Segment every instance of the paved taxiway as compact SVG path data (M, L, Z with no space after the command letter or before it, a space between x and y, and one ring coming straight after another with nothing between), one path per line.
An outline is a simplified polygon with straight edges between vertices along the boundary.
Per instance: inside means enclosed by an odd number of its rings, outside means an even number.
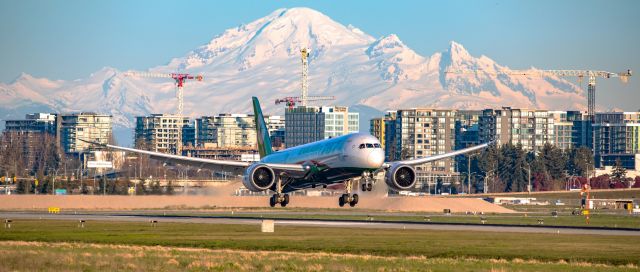
M333 220L307 219L274 219L276 226L280 225L326 227L370 228L377 229L405 229L428 230L469 231L506 232L531 233L575 234L590 235L615 235L640 236L640 230L628 230L597 228L587 228L544 226L531 226L527 227L521 226L488 225L432 223L424 222L396 222ZM85 213L71 214L67 213L53 214L30 212L0 212L0 218L11 218L16 224L21 219L60 220L86 220L88 225L92 221L112 221L145 222L156 220L160 223L165 222L188 223L227 224L252 224L257 225L261 223L262 218L238 218L218 216L159 216L139 214L113 214Z

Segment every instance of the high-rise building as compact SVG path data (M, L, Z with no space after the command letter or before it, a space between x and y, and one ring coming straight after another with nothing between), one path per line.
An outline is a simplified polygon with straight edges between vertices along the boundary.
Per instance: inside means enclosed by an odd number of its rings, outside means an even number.
M285 139L286 147L292 147L324 139L331 138L351 133L359 132L359 114L354 112L349 112L347 107L340 107L336 106L332 107L327 106L319 107L300 106L292 109L287 109L285 115Z
M42 148L49 148L49 146L43 146L53 144L56 149L56 152L60 152L58 148L59 146L57 118L56 114L42 113L35 113L31 114L26 114L25 119L5 120L5 127L3 140L6 142L0 143L4 146L8 146L12 143L17 144L21 147L21 153L26 162L26 167L30 169L33 168L36 159Z
M273 149L280 150L285 148L285 137L286 133L285 128L285 118L282 116L265 116L265 121L267 125L269 132Z
M394 143L396 147L394 160L398 160L414 158L420 158L435 155L442 154L453 151L455 144L455 119L456 111L443 109L419 109L397 110L396 126L395 131L396 135ZM430 163L416 167L417 171L423 170L430 173L450 173L454 172L454 167L452 159L445 159Z
M218 148L234 147L248 147L255 148L257 143L256 140L256 128L254 115L240 114L221 114L214 116L205 116L196 119L196 146L204 146L205 144L214 145ZM269 131L274 147L279 147L284 140L284 119L280 116L265 116L265 123Z
M605 113L596 113L594 123L592 124L594 143L594 158L596 167L613 166L616 160L620 159L624 167L631 169L635 169L635 154L640 154L640 112L609 112Z
M80 140L81 139L106 144L110 143L112 139L112 115L94 113L86 112L82 113L66 114L61 114L59 123L60 139L61 146L65 153L72 154L77 154L92 150L98 150L102 148Z
M385 156L385 160L390 161L395 158L396 148L396 121L397 111L387 111L384 118L384 138L385 146L384 144Z
M189 127L189 117L167 114L152 114L148 116L142 116L136 117L135 140L136 148L171 154L181 154L180 149L183 143L183 131Z
M369 133L380 141L381 146L384 150L385 144L385 125L384 127L385 121L384 123L385 119L384 117L377 117L379 118L374 118L370 120L370 124Z
M484 142L497 141L497 145L509 144L518 145L522 145L523 149L528 150L540 151L545 144L554 144L554 119L550 116L548 111L544 110L513 109L509 107L504 107L498 110L490 109L483 110L479 122L479 132L480 142Z
M482 110L457 110L455 118L455 149L462 149L468 147L474 146L480 144L479 131L479 119L482 114Z
M554 122L554 133L552 136L554 145L563 150L564 151L570 150L573 147L574 123L571 117L571 112L563 111L549 111L549 117L553 118Z
M20 132L31 132L48 133L52 135L57 135L57 115L49 113L34 113L32 114L26 114L25 119L5 120L5 131Z
M389 132L395 133L395 129L391 126L395 126L395 119L396 111L387 111L384 117L370 119L370 134L375 137L380 141L381 146L385 151L385 157L387 157L387 140L390 138L392 139L393 137L389 137Z

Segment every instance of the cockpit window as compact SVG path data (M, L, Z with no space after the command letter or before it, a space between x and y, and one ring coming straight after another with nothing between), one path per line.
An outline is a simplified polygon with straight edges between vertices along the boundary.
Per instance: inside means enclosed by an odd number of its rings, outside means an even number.
M374 147L377 148L381 148L380 144L376 143L374 143Z
M373 148L373 144L369 143L367 143L366 146L368 148Z
M365 144L360 144L359 147L360 149L364 149L365 148Z

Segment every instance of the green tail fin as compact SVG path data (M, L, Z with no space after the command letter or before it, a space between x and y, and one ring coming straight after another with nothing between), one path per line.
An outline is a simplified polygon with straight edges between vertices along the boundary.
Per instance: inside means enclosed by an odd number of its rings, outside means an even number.
M259 101L256 97L252 97L253 105L254 115L256 126L258 149L261 157L264 157L274 152L272 146L269 133L268 128L264 120L264 116L263 116Z

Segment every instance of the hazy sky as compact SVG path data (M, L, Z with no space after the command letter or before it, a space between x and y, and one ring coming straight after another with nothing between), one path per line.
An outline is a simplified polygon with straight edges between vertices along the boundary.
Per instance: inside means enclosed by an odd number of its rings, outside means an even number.
M116 1L0 0L0 82L10 82L22 72L53 79L74 79L86 77L104 66L110 66L122 70L147 68L167 63L171 58L181 56L210 40L225 30L267 15L277 8L305 6L316 9L343 24L351 24L376 37L395 33L410 47L423 56L445 50L451 40L460 41L474 56L487 55L501 64L517 69L533 66L546 69L596 69L617 72L629 69L640 71L640 1L471 1L264 1ZM617 80L599 80L598 85L598 104L610 108L614 107L629 110L640 110L640 74L625 86Z

